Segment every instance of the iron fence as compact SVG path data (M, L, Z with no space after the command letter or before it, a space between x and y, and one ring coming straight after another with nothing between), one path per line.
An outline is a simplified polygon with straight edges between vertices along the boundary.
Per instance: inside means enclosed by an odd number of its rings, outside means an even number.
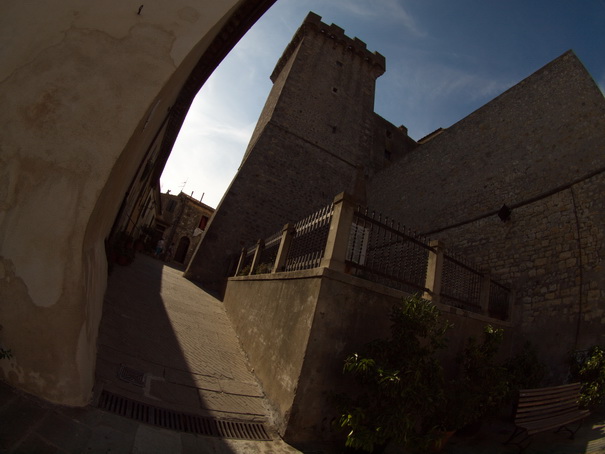
M356 207L350 227L345 263L346 272L377 283L409 293L430 292L435 289L427 289L430 254L438 256L443 253L431 246L428 239L415 233L398 223L363 207ZM462 258L456 256L449 251L444 251L441 272L441 286L438 294L442 303L480 314L487 310L487 315L504 320L509 317L510 290L492 279L489 280L489 291L482 292L483 284L487 285L485 276ZM327 240L334 214L334 205L330 204L295 224L283 271L295 271L319 267L325 252ZM239 275L266 273L272 272L283 236L281 230L262 242L244 251ZM254 271L250 271L257 247L261 247Z
M474 312L481 313L481 287L483 279L483 274L473 268L468 264L446 252L444 255L440 295L443 303Z
M257 266L252 272L252 274L270 273L273 269L283 232L279 231L264 240Z
M295 232L288 253L285 265L285 271L294 271L314 268L319 266L324 255L330 224L333 214L333 204L330 204L295 224Z
M488 313L490 317L506 320L509 318L509 304L511 296L511 290L494 280L490 280L490 289L489 296Z
M245 254L243 260L238 269L237 275L246 275L250 274L252 264L257 245L255 245L250 247L245 250Z
M362 207L358 207L355 212L350 232L346 264L351 273L368 280L411 293L424 292L429 253L432 249L428 244L428 240L414 234L399 223L387 218L383 221L381 215Z

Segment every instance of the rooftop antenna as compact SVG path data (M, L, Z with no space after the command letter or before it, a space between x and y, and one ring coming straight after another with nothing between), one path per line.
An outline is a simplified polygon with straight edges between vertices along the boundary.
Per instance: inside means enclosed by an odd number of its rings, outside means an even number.
M188 180L187 178L182 184L180 187L181 192L183 192L184 187L185 187Z

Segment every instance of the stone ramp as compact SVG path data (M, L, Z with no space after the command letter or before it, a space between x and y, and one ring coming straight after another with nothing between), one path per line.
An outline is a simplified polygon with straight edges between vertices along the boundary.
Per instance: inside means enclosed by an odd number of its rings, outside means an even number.
M133 264L125 267L115 266L109 279L99 337L96 375L97 379L96 397L98 402L103 392L141 402L151 406L203 417L237 421L258 422L271 426L270 411L262 390L250 369L221 301L184 278L181 271L145 255L138 255Z

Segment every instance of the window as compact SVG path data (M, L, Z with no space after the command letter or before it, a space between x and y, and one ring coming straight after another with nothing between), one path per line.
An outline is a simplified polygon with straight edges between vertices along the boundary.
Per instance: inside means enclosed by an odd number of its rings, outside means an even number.
M207 216L202 216L199 223L198 227L202 230L205 230L209 219Z
M336 61L336 65L340 67L344 66L342 65L344 64L340 61Z
M170 200L168 203L167 207L167 211L169 212L173 212L176 206L176 202L174 200Z

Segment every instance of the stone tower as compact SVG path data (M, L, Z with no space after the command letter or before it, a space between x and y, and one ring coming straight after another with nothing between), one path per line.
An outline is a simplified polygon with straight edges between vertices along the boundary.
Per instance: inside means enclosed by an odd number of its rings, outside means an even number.
M344 30L337 26L324 24L316 14L310 12L279 60L271 76L273 87L262 112L238 172L224 196L186 273L189 278L211 286L226 276L234 256L238 255L242 245L248 245L281 229L285 222L295 221L329 202L341 191L353 192L357 182L388 163L384 144L377 144L375 138L376 122L382 119L373 112L376 79L385 71L385 60L382 55L368 51L362 41L345 36ZM393 127L396 133L407 136L402 130Z

